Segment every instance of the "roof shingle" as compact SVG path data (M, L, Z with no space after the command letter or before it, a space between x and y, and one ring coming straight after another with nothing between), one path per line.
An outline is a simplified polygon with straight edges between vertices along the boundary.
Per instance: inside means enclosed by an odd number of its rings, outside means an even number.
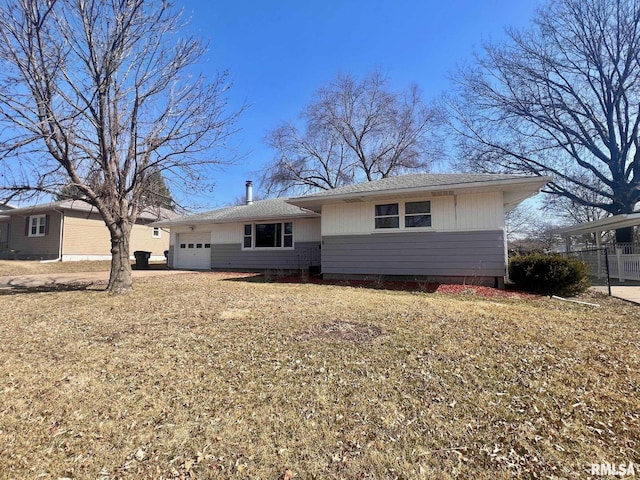
M306 199L311 199L321 197L329 197L349 194L381 192L387 190L407 189L425 187L447 187L447 186L510 180L527 179L536 178L529 175L501 174L468 174L464 173L458 174L439 174L423 173L421 174L409 174L397 176L355 184L326 191L319 192L301 197L297 197L291 200Z
M50 210L63 210L99 213L97 209L88 203L82 200L63 200L59 201L12 209L3 212L3 214L10 215L29 215ZM163 220L172 218L179 215L174 212L162 207L146 207L137 218L144 220Z
M155 223L160 226L165 225L172 225L196 223L224 223L237 221L266 219L285 218L318 217L319 215L309 210L292 205L286 202L287 199L280 198L257 201L248 205L233 206L182 217Z

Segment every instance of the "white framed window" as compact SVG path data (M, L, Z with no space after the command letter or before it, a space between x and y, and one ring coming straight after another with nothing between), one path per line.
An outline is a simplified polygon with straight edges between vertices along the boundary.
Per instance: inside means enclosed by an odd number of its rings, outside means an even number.
M389 204L383 204L375 205L375 229L396 229L400 227L399 217L399 203L391 203Z
M431 207L430 201L417 201L415 202L406 202L404 212L405 212L404 221L405 228L431 227Z
M284 225L283 236L283 247L286 248L292 248L293 246L293 223L291 222L286 222L282 225Z
M161 228L159 227L153 227L152 234L152 238L161 238Z
M374 220L374 230L380 230L391 229L398 230L418 228L429 228L432 226L431 203L428 199L418 201L410 201L394 203L379 204L375 205Z
M293 222L278 222L276 223L266 223L244 224L242 249L283 248L294 248L294 239Z
M29 217L28 224L28 237L36 237L45 236L47 232L47 215L35 215Z
M244 227L243 244L243 248L252 248L253 244L252 237L252 233L253 225L249 224L245 224Z

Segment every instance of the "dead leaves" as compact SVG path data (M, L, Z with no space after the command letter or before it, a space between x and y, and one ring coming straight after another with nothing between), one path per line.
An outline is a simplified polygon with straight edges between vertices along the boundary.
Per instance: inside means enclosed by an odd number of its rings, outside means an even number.
M317 340L350 342L354 343L365 344L371 343L379 339L385 335L384 331L377 325L343 321L320 324L313 327L308 331L297 335L296 339L300 341Z
M637 433L640 429L638 309L606 300L597 318L582 307L517 298L482 298L477 295L416 294L330 286L223 281L219 274L196 274L185 277L143 280L127 299L82 292L7 296L1 316L0 387L0 449L3 467L12 478L35 477L42 472L57 472L61 476L107 480L142 478L186 479L201 478L444 478L577 477L594 457L618 459L637 447Z

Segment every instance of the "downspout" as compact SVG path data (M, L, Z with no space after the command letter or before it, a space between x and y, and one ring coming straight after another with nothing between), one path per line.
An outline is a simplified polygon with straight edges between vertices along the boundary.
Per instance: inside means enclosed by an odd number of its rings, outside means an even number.
M41 260L40 263L51 263L55 262L62 261L63 251L63 241L64 219L64 212L53 209L56 212L60 213L60 217L61 219L60 223L59 244L59 253L57 259L45 260Z
M509 262L508 239L508 232L507 228L506 219L507 209L504 203L504 192L502 192L503 204L502 226L503 236L504 254L505 270L504 283L506 284L511 282L509 274ZM505 288L504 286L501 288Z

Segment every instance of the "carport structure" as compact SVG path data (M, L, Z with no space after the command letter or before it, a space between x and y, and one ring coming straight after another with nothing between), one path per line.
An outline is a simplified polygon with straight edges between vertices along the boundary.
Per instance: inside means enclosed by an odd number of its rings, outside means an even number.
M555 233L563 237L566 243L566 251L569 253L573 252L579 255L589 266L592 274L600 278L608 272L611 278L616 278L621 281L628 280L640 280L640 245L636 243L602 243L602 233L628 227L640 226L640 212L627 214L622 214L554 230ZM572 237L595 234L596 248L575 251L572 247Z

